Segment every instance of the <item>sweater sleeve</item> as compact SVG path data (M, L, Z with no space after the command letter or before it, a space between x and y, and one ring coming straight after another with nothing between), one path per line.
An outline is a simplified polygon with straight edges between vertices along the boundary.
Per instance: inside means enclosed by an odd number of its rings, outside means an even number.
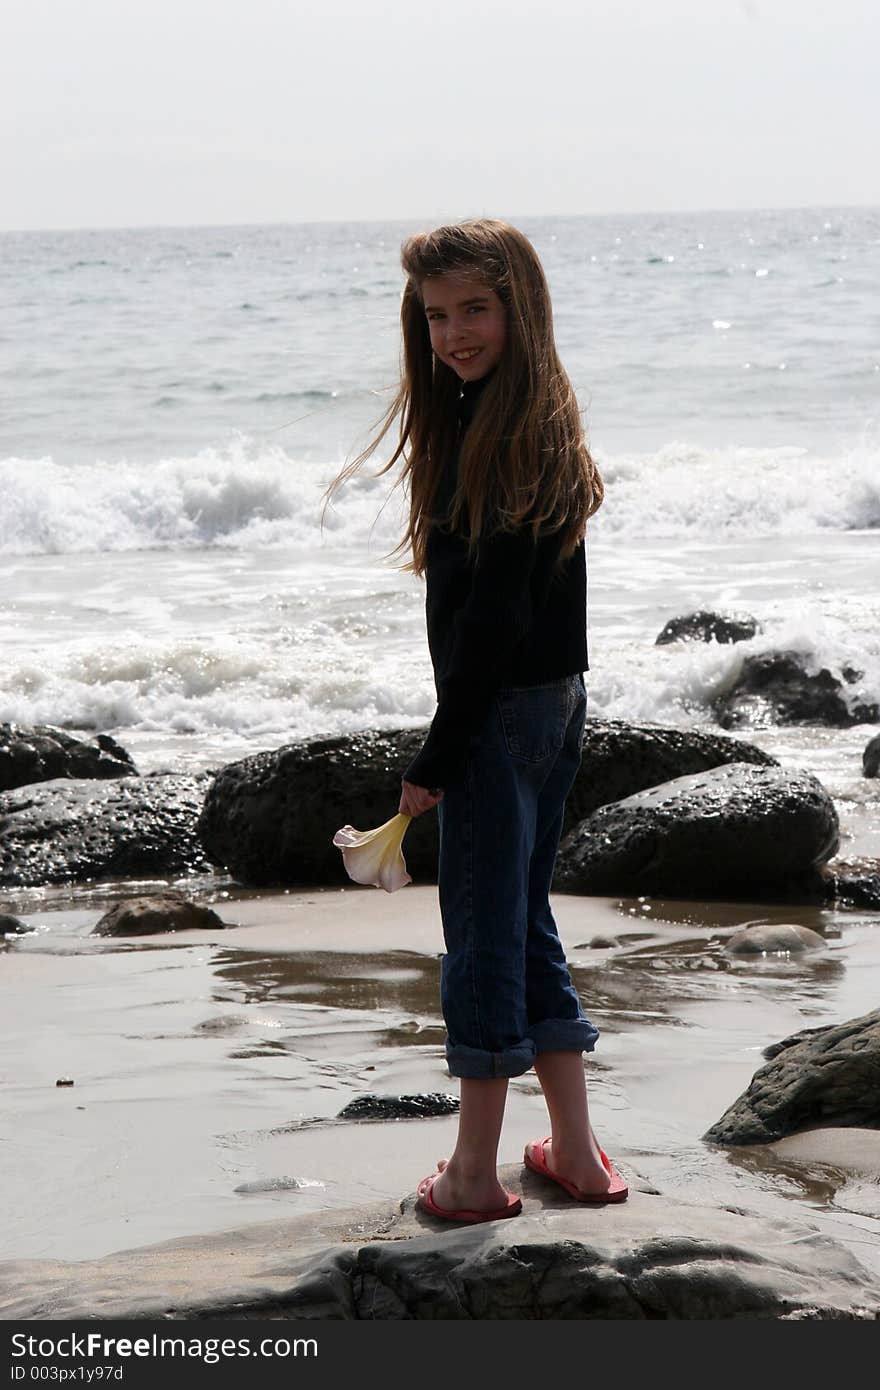
M422 749L404 772L403 779L429 789L439 789L464 772L470 737L480 730L488 716L511 655L530 625L532 611L531 582L538 548L528 525L512 532L497 532L479 543L469 596L454 618L451 657L438 689L438 706Z

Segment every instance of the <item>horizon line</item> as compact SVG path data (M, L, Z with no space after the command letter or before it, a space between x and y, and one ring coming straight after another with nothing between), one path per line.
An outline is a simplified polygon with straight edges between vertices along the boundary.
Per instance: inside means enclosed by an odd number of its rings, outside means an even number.
M426 223L442 225L435 217L394 216L390 217L349 217L254 220L222 222L164 222L85 224L52 227L36 226L0 227L0 235L43 234L58 234L76 232L214 230L304 226L379 225ZM624 211L617 210L571 213L548 212L515 214L516 222L543 219L570 220L598 220L603 218L704 216L720 213L739 213L745 215L757 213L825 211L855 211L880 210L880 203L817 203L666 209L648 208ZM455 221L468 220L457 217Z

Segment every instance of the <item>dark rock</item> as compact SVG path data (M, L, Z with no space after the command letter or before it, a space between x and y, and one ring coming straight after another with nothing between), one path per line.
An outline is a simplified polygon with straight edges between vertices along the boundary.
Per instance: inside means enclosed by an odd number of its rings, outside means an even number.
M428 1093L408 1095L380 1095L371 1093L355 1098L340 1111L337 1118L348 1120L382 1120L436 1116L458 1113L459 1108L458 1097L443 1093Z
M721 645L750 640L761 630L759 623L752 616L725 614L704 610L670 619L655 640L655 645L665 645L684 640L708 642L713 640Z
M226 866L239 881L254 884L326 885L350 884L339 850L332 843L333 834L345 823L363 831L381 824L398 810L401 771L422 745L423 733L411 730L388 733L367 732L330 739L312 740L253 756L221 768L208 791L197 828L206 851L215 864ZM436 874L437 848L436 814L430 813L414 819L407 832L404 850L408 870L416 881Z
M563 835L597 809L674 779L726 765L743 763L778 768L777 760L754 745L739 738L676 727L650 724L633 724L620 720L588 720L586 724L581 767L567 799L563 827Z
M824 900L827 889L817 869L837 851L838 821L833 802L819 782L809 774L743 764L732 764L672 781L597 810L561 841L555 879L562 890L582 894L620 893L732 899Z
M0 886L21 887L120 877L159 877L209 870L195 827L209 778L204 774L196 776L173 775L103 781L61 779L0 794Z
M868 778L875 778L880 777L880 732L868 742L864 750L862 762L863 775Z
M786 952L794 954L827 949L827 941L820 934L799 924L758 924L747 927L733 934L725 944L725 951L731 955L744 956L762 955L768 953Z
M195 903L176 890L167 890L161 893L118 901L104 914L92 931L92 935L113 937L155 934L185 930L225 928L225 924L213 909Z
M11 915L0 913L0 936L7 934L13 935L17 934L26 933L28 930L27 926L17 918Z
M786 1049L796 1045L809 1038L813 1038L826 1032L830 1025L822 1025L801 1030L779 1041L769 1044L762 1049L762 1055L767 1061L777 1056Z
M280 884L301 886L349 884L340 853L332 844L333 835L345 823L364 831L387 820L399 804L401 772L423 743L423 729L382 733L370 732L331 739L310 741L250 757L220 769L206 797L198 828L208 856L242 882L263 885ZM599 806L674 777L733 761L775 766L777 761L752 745L735 738L655 725L631 725L621 721L587 720L582 765L566 804L564 832ZM438 834L436 813L427 813L411 822L403 848L408 870L416 882L437 881Z
M137 775L137 769L130 755L109 735L99 734L93 739L83 741L53 726L28 727L0 722L0 792L61 777L109 779Z
M880 864L874 861L859 867L834 868L831 878L831 900L838 906L857 909L880 910Z
M713 712L722 728L750 726L755 728L777 725L817 725L831 727L847 727L880 719L880 707L855 688L864 674L844 666L841 681L825 667L815 674L806 672L803 658L796 652L768 652L746 658L737 677L712 703Z
M598 1212L572 1202L550 1184L511 1165L499 1173L504 1186L523 1194L523 1213L514 1220L458 1228L418 1212L412 1198L363 1208L305 1213L208 1235L191 1235L90 1260L15 1260L0 1263L0 1318L15 1323L44 1320L71 1322L279 1319L337 1325L340 1321L765 1320L877 1320L880 1307L875 1273L823 1228L794 1216L777 1217L634 1191L626 1203Z
M820 1127L849 1127L880 1128L880 1009L845 1023L802 1032L781 1042L769 1063L756 1072L747 1090L703 1136L705 1140L724 1145L763 1144L805 1129Z

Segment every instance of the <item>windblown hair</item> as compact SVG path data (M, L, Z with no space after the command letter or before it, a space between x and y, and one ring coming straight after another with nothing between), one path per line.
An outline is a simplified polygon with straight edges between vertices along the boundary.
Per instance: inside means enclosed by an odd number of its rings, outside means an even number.
M513 226L494 219L474 219L410 236L402 245L401 260L407 279L401 306L402 345L400 385L369 446L341 471L325 492L325 509L333 495L373 454L395 421L399 418L398 442L390 461L373 476L382 476L402 457L404 464L398 482L408 486L410 503L408 530L392 556L411 546L412 559L400 567L421 576L425 569L426 546L444 465L455 446L460 382L455 372L433 355L422 294L425 279L449 274L471 278L495 290L506 310L506 334L501 359L481 395L461 448L456 494L447 525L467 539L472 556L481 537L530 525L534 535L561 532L558 566L573 553L585 533L586 522L603 501L603 482L588 450L575 394L555 348L550 294L542 266L529 240Z

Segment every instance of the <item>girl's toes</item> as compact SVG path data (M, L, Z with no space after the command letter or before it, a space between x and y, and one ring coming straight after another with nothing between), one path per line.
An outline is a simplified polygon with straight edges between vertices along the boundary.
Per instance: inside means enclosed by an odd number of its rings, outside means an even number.
M448 1165L448 1159L442 1158L437 1161L437 1169L438 1173L442 1173Z

